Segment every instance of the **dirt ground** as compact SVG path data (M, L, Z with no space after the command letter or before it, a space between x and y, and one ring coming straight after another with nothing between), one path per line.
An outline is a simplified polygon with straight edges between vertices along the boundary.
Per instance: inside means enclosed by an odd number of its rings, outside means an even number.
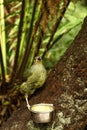
M40 89L36 91L34 95L30 97L29 101L30 103L30 105L38 103L53 103L55 107L56 111L56 113L62 112L63 113L63 117L66 118L70 117L70 122L67 126L66 122L64 125L63 123L63 130L67 129L68 130L84 130L87 123L87 18L86 18L83 25L81 30L75 39L72 44L58 63L50 73L45 84L44 84L43 88ZM26 105L25 103L24 103L19 110L17 110L7 122L3 124L2 128L0 128L0 130L11 130L12 126L15 124L19 126L15 127L14 126L12 130L22 130L20 129L27 130L26 124L31 118L30 112L27 110Z

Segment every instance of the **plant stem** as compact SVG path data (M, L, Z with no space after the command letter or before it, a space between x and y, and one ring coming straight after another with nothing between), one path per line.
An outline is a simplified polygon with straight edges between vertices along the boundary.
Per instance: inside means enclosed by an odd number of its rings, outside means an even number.
M0 56L1 68L2 76L2 80L5 84L5 71L4 68L5 70L4 66L2 54L1 47L0 45Z
M41 30L40 32L41 28L40 30L40 24L42 17L42 9L43 5L42 4L42 0L40 3L40 7L38 11L39 13L38 14L38 18L36 22L35 23L35 27L33 29L32 37L30 42L31 42L32 45L30 54L28 60L28 64L27 65L29 69L32 64L34 60L35 54L36 56L36 52L39 42L40 36Z
M29 41L31 41L32 31L34 19L35 12L36 10L37 0L35 0L34 3L33 11L31 20L30 25L29 31L28 34L28 40L27 41L25 53L20 67L18 73L18 77L21 79L26 66L30 52L30 49L32 45L31 43L33 43Z
M4 69L5 76L7 73L7 69L6 56L6 43L5 30L5 25L4 12L4 1L2 0L0 0L0 40L1 44L0 42L1 46L2 57Z
M17 40L18 38L17 42L16 51L14 64L11 78L11 81L12 83L15 78L17 73L18 62L19 52L21 40L22 32L23 22L24 14L25 4L25 0L23 0L22 3L21 15L20 20L19 26Z

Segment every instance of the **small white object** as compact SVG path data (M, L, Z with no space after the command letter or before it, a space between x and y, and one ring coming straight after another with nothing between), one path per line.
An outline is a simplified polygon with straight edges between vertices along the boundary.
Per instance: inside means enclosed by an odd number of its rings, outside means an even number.
M30 106L28 100L28 95L25 95L26 103L27 103L27 107L30 111Z

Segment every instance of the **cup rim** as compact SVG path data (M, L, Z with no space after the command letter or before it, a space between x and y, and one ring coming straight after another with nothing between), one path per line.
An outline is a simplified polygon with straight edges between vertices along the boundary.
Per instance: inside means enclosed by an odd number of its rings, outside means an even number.
M39 103L37 104L31 105L30 110L31 112L36 113L44 113L42 114L53 112L54 110L54 105L53 104L43 103ZM52 107L52 110L46 111L36 111L32 110L33 105L34 106L47 106Z

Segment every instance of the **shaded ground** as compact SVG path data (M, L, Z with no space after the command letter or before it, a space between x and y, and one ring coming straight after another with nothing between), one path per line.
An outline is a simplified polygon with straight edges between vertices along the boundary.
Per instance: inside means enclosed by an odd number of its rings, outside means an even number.
M56 117L54 121L54 123L53 130L57 130L55 129L62 130L66 130L64 129L71 130L84 130L85 126L87 123L87 18L86 18L83 25L81 30L78 35L75 39L72 44L49 75L49 76L43 88L39 90L31 97L29 101L31 105L37 103L45 102L46 103L52 103L55 105L56 111ZM28 121L31 119L30 112L27 110L26 105L25 103L24 105L22 105L20 109L16 111L10 119L6 122L0 130L22 130L20 129L27 130L34 130L39 129L37 130L44 129L51 130L51 125L53 124L49 124L49 129L48 126L43 126L43 128L41 128L41 126L34 125L33 128L31 128L30 123L32 124L33 123Z

